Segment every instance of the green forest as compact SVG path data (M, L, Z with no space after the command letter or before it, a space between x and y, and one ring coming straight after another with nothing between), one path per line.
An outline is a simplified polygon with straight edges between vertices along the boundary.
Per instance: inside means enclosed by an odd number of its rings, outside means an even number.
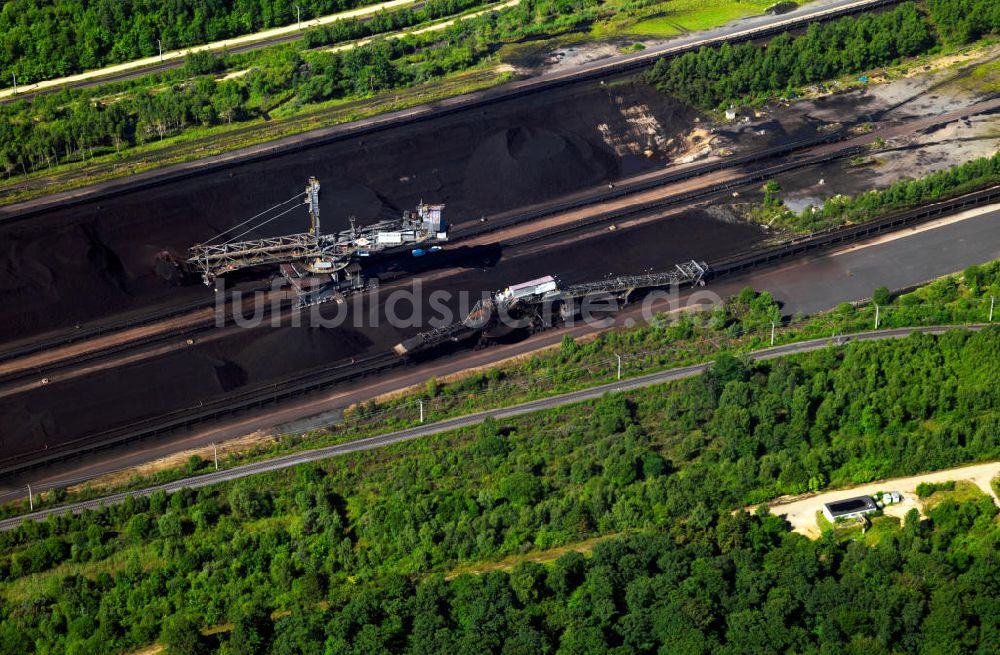
M159 40L166 51L252 33L268 28L296 23L298 6L302 20L375 3L369 0L174 0L170 2L157 2L153 0L8 0L0 10L0 80L9 81L14 74L20 83L36 82L157 54Z
M776 195L764 203L762 216L769 224L799 232L809 232L830 227L872 220L898 210L916 207L1000 183L1000 153L989 157L979 158L921 178L897 180L885 189L868 191L852 197L840 195L829 198L819 207L807 206L799 214L789 211L780 201Z
M780 519L731 511L781 494L837 486L1000 457L1000 329L864 343L755 364L727 355L696 379L447 434L197 491L153 495L78 515L57 516L0 535L0 653L121 653L159 641L172 653L465 652L518 653L778 653L986 653L997 640L997 524L992 503L939 504L926 522L912 520L874 546L828 538L813 542L786 532ZM550 566L525 562L511 571L449 577L453 567L563 546L601 535L611 537L588 556L566 554Z
M963 45L1000 29L1000 6L992 0L930 0L925 15L915 4L908 2L891 11L845 18L824 24L813 23L803 36L793 37L787 33L769 41L766 47L751 43L702 49L676 58L659 60L646 75L647 81L663 91L706 110L737 104L758 104L783 93L789 94L809 85L899 62L903 58L930 52L944 45Z
M1000 5L994 0L927 0L926 5L931 18L945 42L958 44L970 42L986 35L1000 33Z
M243 55L190 55L182 71L88 89L66 89L22 102L0 105L0 165L7 177L110 154L200 128L274 117L275 112L294 113L304 106L336 99L365 97L384 90L411 86L474 66L492 51L491 44L548 29L565 29L590 18L597 0L526 0L518 6L461 22L438 33L379 41L342 52L304 51L301 46L281 46ZM312 45L355 36L395 19L382 18L365 26L351 22L315 32L305 40ZM431 0L422 9L399 18L418 22L477 4L474 0ZM242 65L247 74L219 82L218 70Z
M599 0L526 0L519 5L461 22L440 32L376 42L340 53L303 49L350 39L455 13L480 4L482 0L432 0L419 9L382 14L369 23L349 21L309 31L301 44L275 47L240 55L192 55L183 69L89 89L68 89L0 107L0 167L7 178L110 155L208 127L290 116L322 103L367 97L386 90L410 87L476 66L493 55L495 44L577 29L595 21L601 13ZM932 21L909 2L891 11L846 18L812 27L800 38L782 34L764 48L749 44L701 50L675 59L658 61L645 78L659 88L705 109L740 101L758 101L784 90L933 50L953 18L942 11ZM222 69L246 73L230 79L217 79Z

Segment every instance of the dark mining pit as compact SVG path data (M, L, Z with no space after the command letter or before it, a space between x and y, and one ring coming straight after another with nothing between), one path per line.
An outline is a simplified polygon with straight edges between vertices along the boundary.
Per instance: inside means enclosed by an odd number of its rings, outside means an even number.
M371 299L319 306L327 320L344 311L344 322L335 328L309 326L308 314L303 315L302 327L227 328L219 338L199 338L198 343L142 362L95 373L0 398L0 414L5 418L0 447L6 457L49 446L173 410L198 406L199 402L239 389L263 385L309 369L343 363L361 355L388 351L395 343L425 328L430 318L438 318L437 307L429 304L432 293L441 297L453 320L484 292L551 273L567 284L618 274L670 269L675 263L689 258L716 259L753 246L763 235L756 227L720 221L699 210L689 210L668 218L594 233L586 239L570 238L548 249L537 244L509 248L497 261L467 261L464 269L411 279L419 285L419 293L392 301L394 288L412 288L410 279L384 287L375 302L379 317L375 328L368 318ZM419 298L420 321L409 321L414 311L410 297ZM405 324L393 327L386 315L390 307Z
M174 286L156 273L157 255L165 250L177 254L300 192L310 174L322 180L322 223L328 231L346 227L349 214L363 223L394 216L421 201L447 203L446 218L456 226L661 167L675 160L685 136L698 126L693 112L642 85L614 80L607 84L578 84L445 117L164 184L158 187L69 207L0 226L0 343L7 344L100 321L208 298L211 292L200 285ZM385 294L372 304L382 318L378 327L356 322L350 300L347 319L338 327L227 328L155 358L0 397L0 458L37 450L170 411L193 407L210 398L279 381L298 373L385 351L421 327L395 327L385 322ZM458 292L477 298L482 292L551 273L566 283L597 279L609 274L668 269L679 261L694 258L716 260L753 248L765 235L744 223L720 221L699 210L690 210L672 217L581 238L567 237L549 248L537 243L508 248L447 246L443 252L415 260L407 256L382 264L383 271L404 276L384 286L383 293L408 282L407 275L420 276L423 314L433 291L446 292L453 318L459 318ZM714 127L713 135L743 151L799 140L837 121L846 126L877 117L890 102L854 93L802 102L747 123ZM803 170L780 180L789 193L826 195L856 182L863 173L844 162ZM307 213L302 208L267 226L266 236L305 230ZM339 306L326 304L321 310L328 318Z
M157 187L55 210L0 226L0 342L6 343L151 308L193 302L205 293L204 287L173 287L156 274L156 256L165 250L179 257L189 248L300 192L311 174L322 180L322 224L327 231L345 228L350 214L362 224L396 215L422 201L447 203L446 219L457 224L619 178L623 173L662 167L674 151L667 141L688 129L695 113L645 86L626 82L607 85L583 83L347 140L162 184ZM304 231L308 222L304 210L294 211L247 238ZM646 122L636 122L635 109L639 107Z

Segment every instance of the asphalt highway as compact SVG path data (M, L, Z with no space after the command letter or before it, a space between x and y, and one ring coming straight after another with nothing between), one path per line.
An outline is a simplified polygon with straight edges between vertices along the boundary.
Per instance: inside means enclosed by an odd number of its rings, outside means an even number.
M198 488L351 453L375 449L456 429L477 425L489 417L500 420L599 398L606 393L623 392L675 381L699 375L710 366L711 362L677 368L614 382L499 409L484 411L346 443L292 454L137 490L124 492L44 510L0 521L0 530L9 530L28 520L42 521L52 514L77 513L102 506L121 503L128 497L147 496L158 491L173 492L183 488ZM788 355L809 352L854 341L872 341L905 337L914 332L938 334L957 329L982 329L982 324L961 326L943 326L891 329L860 333L853 335L817 339L759 350L749 355L753 361L762 361Z

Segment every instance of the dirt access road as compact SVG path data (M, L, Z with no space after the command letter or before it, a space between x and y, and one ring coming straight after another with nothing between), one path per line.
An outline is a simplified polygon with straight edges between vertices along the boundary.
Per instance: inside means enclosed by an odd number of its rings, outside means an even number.
M1000 505L1000 500L991 486L991 481L1000 474L1000 462L992 462L912 476L881 481L804 497L782 497L768 506L772 514L783 516L791 525L794 531L811 538L818 538L820 533L816 520L816 513L822 510L824 504L860 495L871 495L879 491L900 491L904 497L903 502L886 507L885 514L902 518L912 507L922 511L922 504L916 497L916 487L922 483L935 483L953 481L970 481Z
M14 87L0 89L0 100L15 96L31 95L64 86L79 86L84 82L95 80L101 82L110 81L102 78L123 79L125 73L151 68L166 68L162 64L171 63L179 66L188 54L202 51L241 50L247 46L260 47L299 37L304 30L352 18L362 18L381 12L405 7L415 4L418 0L391 0L366 6L289 25L197 46L165 52L160 55L144 58L60 78L24 85L18 85L15 93Z

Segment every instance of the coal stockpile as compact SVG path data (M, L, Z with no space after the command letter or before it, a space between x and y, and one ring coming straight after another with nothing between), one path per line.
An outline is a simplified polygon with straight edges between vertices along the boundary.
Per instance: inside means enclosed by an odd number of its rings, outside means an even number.
M442 294L453 321L485 292L544 275L553 274L566 284L598 279L607 275L669 269L677 262L692 258L715 260L753 246L763 237L756 227L720 221L697 209L633 227L624 226L582 239L570 237L564 243L547 248L529 245L510 248L494 266L491 262L469 261L466 268L440 277L432 275L420 280L417 309L406 295L392 303L392 288L408 286L402 283L384 288L377 299L377 325L371 324L369 306L327 304L320 307L327 320L344 311L343 322L335 327L308 326L308 320L300 327L227 328L219 337L200 338L196 344L140 363L48 385L0 399L0 415L5 416L0 448L8 456L69 441L144 418L188 407L235 390L263 385L307 370L347 363L351 358L388 351L397 342L427 327L427 321L440 315L430 303L431 293ZM393 325L386 314L391 311L407 325ZM417 311L420 320L407 321Z
M671 138L689 128L694 113L669 98L640 85L583 83L438 118L171 182L152 188L75 205L0 226L0 300L0 342L8 343L49 332L88 326L111 316L193 301L206 292L199 286L176 286L157 269L161 252L181 258L189 246L223 233L247 218L300 192L311 174L321 179L323 226L328 230L345 228L351 215L361 224L395 216L421 201L447 203L446 218L455 225L478 219L481 215L513 209L664 164L672 153ZM250 234L245 238L300 232L308 226L303 207L267 225L266 233Z
M483 213L490 213L509 208L511 195L517 197L525 204L531 204L606 180L617 168L617 161L605 152L597 151L583 138L573 135L564 135L540 128L516 127L497 132L482 142L469 159L465 174L464 186L467 196L475 197Z

